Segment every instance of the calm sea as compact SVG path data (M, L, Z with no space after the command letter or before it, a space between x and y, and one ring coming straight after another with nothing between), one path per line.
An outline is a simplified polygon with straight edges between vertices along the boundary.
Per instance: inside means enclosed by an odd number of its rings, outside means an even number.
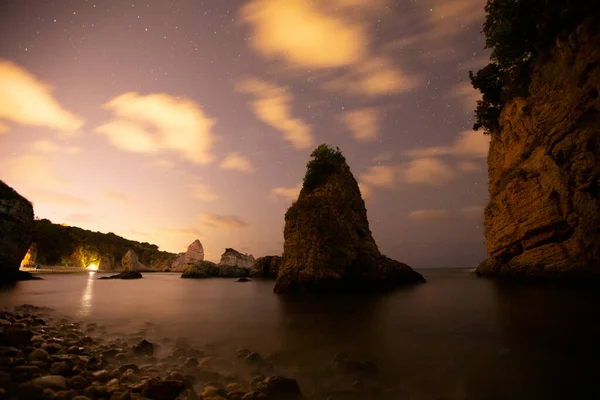
M199 345L210 344L226 353L242 346L265 355L276 352L293 361L294 368L286 373L296 375L303 390L309 391L322 384L319 372L329 367L335 353L346 353L358 359L376 362L386 386L396 389L401 399L600 399L600 292L534 287L508 287L477 278L467 270L421 270L429 283L378 296L337 296L289 297L272 294L274 282L257 280L243 284L227 279L183 280L176 274L147 273L138 281L97 281L99 275L75 274L44 275L44 281L19 282L16 286L0 289L0 307L10 307L26 303L48 307L78 320L102 323L112 332L133 332L144 328L153 339L184 337Z

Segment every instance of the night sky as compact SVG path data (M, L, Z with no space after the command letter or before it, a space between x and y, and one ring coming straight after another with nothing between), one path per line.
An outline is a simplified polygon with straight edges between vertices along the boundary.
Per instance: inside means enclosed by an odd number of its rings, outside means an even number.
M0 2L0 178L33 202L37 217L156 244L166 251L180 252L199 237L210 260L217 261L226 246L258 256L282 253L285 210L296 199L311 151L321 142L340 147L361 187L374 237L383 253L415 267L473 267L484 258L483 209L488 200L486 163L489 137L471 130L477 93L468 84L468 71L480 68L488 62L481 29L485 0L170 0L119 1L115 0L4 0Z

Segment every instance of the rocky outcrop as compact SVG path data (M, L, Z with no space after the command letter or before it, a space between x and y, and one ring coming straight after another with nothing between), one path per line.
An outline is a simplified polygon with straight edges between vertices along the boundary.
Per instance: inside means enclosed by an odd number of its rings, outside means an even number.
M535 62L528 98L517 98L504 106L499 122L500 130L492 134L488 162L489 188L490 200L485 212L485 230L488 259L477 268L477 274L523 279L542 279L575 280L600 277L600 117L600 35L585 27L581 27L565 41L557 41L549 56Z
M0 180L0 282L7 282L25 279L32 279L31 275L19 270L21 262L27 253L31 244L34 221L33 207L31 203L3 182Z
M127 270L115 275L105 277L98 278L102 280L115 279L129 280L134 279L140 279L143 277L141 273L137 271L131 270Z
M261 257L256 260L250 271L250 277L259 277L275 279L278 275L279 269L282 263L282 257L278 256L264 256L266 257Z
M375 290L390 289L401 285L424 282L424 278L408 266L381 255L370 231L366 209L358 185L341 153L325 145L321 145L312 153L303 186L298 199L289 209L285 216L284 241L284 262L279 271L274 292L281 293L300 291L359 290Z
M184 271L187 267L195 264L201 261L204 261L204 250L200 240L196 240L189 245L185 253L179 253L174 261L171 266L171 272L180 272Z
M198 279L215 277L226 278L245 277L249 276L249 269L235 266L220 265L207 261L200 261L192 265L187 266L180 278L194 278Z
M136 254L133 250L129 249L126 253L121 260L121 266L123 271L137 271L140 269L145 269L145 267L140 263Z
M255 261L254 257L251 255L241 253L232 248L226 248L225 252L222 254L221 259L219 265L224 266L232 266L249 269L254 265Z

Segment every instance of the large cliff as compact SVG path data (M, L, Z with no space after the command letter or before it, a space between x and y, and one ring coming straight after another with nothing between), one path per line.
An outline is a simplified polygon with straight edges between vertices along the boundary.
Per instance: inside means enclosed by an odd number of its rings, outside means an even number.
M488 162L490 202L485 211L485 230L488 258L477 269L478 274L517 278L544 279L576 279L600 276L600 210L599 193L600 171L600 36L596 26L581 25L568 37L557 40L549 52L534 62L528 96L513 99L502 107L498 131L492 133Z
M156 245L129 240L112 233L106 233L94 232L75 227L65 226L53 223L46 219L36 220L33 232L33 245L30 251L32 256L29 262L32 263L61 266L73 266L85 268L92 264L98 264L101 270L120 270L122 266L122 260L129 250L133 250L139 262L143 266L142 270L164 271L169 270L177 254L160 251Z
M31 278L30 274L24 273L19 271L20 264L30 245L32 236L34 221L33 207L31 203L3 182L0 180L0 282L12 281Z

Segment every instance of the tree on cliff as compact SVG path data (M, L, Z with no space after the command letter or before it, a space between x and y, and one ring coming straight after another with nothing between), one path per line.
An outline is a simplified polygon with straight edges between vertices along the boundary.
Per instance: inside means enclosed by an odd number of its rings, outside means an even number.
M572 32L587 16L597 15L599 5L597 0L488 0L485 7L486 17L483 29L486 39L486 47L492 50L489 64L476 73L468 72L472 85L482 93L482 99L477 101L475 130L483 129L485 133L493 133L498 127L498 118L504 104L515 97L527 95L530 82L532 65L535 60L543 57L557 39Z

